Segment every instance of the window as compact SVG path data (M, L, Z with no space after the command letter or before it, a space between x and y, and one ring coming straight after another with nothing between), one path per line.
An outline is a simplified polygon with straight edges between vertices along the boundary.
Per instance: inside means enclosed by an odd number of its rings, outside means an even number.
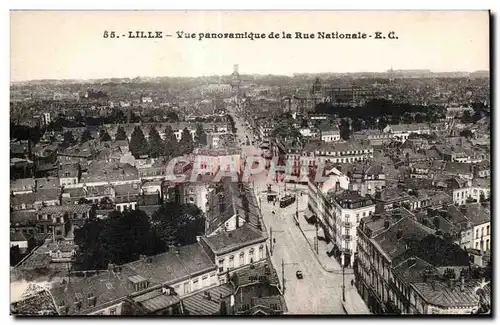
M479 242L476 242L475 247L477 249L479 249Z
M359 223L360 214L358 214L360 213L356 214L356 223Z
M490 226L487 226L486 229L486 235L490 235Z
M231 269L235 268L234 267L234 256L230 256L229 259L229 264L228 268Z
M265 258L264 253L264 247L262 244L259 248L259 258L261 259Z
M244 254L245 256L244 252L241 252L239 258L239 264L240 266L245 264L244 259Z
M250 261L253 262L254 260L254 249L252 249L254 248L250 249L249 254Z
M479 238L479 229L476 229L476 238Z
M363 212L362 215L364 218L366 216L366 212Z
M184 293L186 294L190 292L189 287L189 283L187 282L185 283L184 284Z
M109 311L110 315L116 315L116 308L111 308Z
M482 227L481 230L481 237L485 236L484 235L484 227Z
M199 289L199 280L197 279L193 281L193 289L194 291Z

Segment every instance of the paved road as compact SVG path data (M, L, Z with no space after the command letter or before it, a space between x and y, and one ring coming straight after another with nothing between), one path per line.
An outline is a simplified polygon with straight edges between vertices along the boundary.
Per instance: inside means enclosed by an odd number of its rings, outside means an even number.
M342 275L329 273L322 268L306 240L295 223L293 217L297 208L295 203L286 208L279 208L278 204L274 207L272 203L268 203L264 193L268 179L259 174L255 179L255 190L261 198L261 209L266 227L268 232L273 231L273 236L276 241L271 259L281 279L282 270L281 263L285 261L285 298L290 314L344 314L341 302L341 295ZM237 114L233 111L229 112L234 118L240 140L245 141L247 136L252 137L245 129ZM299 197L299 212L307 207L307 195ZM252 146L244 146L243 149L246 153L259 151L259 149ZM304 277L301 281L296 278L296 270L302 270ZM278 185L274 184L273 190L278 192ZM295 187L289 185L289 190ZM273 208L277 214L272 214ZM283 191L282 185L279 191Z

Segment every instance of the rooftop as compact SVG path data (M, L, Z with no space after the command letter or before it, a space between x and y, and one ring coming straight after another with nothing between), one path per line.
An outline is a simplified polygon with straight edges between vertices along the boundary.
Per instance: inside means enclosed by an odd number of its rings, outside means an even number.
M74 205L54 206L50 206L41 208L38 212L39 215L48 214L48 215L52 215L61 216L67 213L70 217L74 215L75 213L79 215L79 217L82 213L86 213L90 211L92 207L90 206L92 205L83 204L81 205Z
M232 231L228 232L224 232L208 237L203 236L202 240L206 242L209 247L217 254L222 254L230 252L249 245L255 243L263 242L267 239L267 235L260 231L245 223L240 227Z
M445 307L470 307L477 306L479 302L479 297L476 292L480 285L480 281L476 280L472 280L465 283L463 292L457 285L451 287L445 283L439 282L431 283L427 282L419 283L415 283L412 285L419 294L431 305ZM486 301L489 305L491 298L491 285L484 286Z
M235 287L235 290L238 291L238 288L252 284L258 283L264 281L272 285L279 285L279 279L275 269L274 269L270 260L266 259L267 260L255 263L248 267L243 268L235 271L233 275L231 280Z
M149 257L144 260L140 259L131 263L127 264L128 268L134 271L136 275L140 275L149 280L156 283L169 283L183 279L201 272L216 268L199 243L183 246L165 253ZM177 249L179 254L175 253Z

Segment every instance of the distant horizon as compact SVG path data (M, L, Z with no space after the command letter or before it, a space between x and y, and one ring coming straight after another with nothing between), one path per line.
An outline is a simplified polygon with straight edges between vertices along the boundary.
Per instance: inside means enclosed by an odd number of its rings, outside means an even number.
M231 73L219 75L217 74L212 75L184 76L163 75L153 76L148 76L144 75L140 76L120 77L113 77L79 78L63 78L59 79L49 78L19 80L14 80L10 81L11 84L18 83L50 81L91 81L115 79L150 79L161 78L184 79L210 78L223 77L230 77ZM294 77L294 75L308 75L335 74L339 75L343 74L347 75L358 74L386 74L390 72L390 70L384 71L362 71L340 72L294 72L290 74L268 73L270 74L254 73L238 73L242 76L259 76ZM419 68L417 69L393 69L393 72L408 72L427 71L433 74L462 74L485 73L490 73L490 69L484 70L474 70L468 71L464 70L446 71L434 71L430 69Z

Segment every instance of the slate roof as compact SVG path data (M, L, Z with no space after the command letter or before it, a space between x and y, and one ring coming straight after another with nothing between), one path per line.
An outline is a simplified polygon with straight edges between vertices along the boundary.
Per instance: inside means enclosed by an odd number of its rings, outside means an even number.
M36 191L35 196L35 202L51 201L58 200L59 200L60 190L57 188L52 188L48 189L40 189Z
M11 304L11 310L13 314L22 315L41 315L43 312L43 315L57 315L57 310L52 298L49 292L45 290L42 290L37 292L22 298L22 299Z
M457 285L450 288L450 286L441 282L435 282L434 285L428 282L424 283L416 283L412 284L413 288L431 305L446 307L470 307L477 306L479 302L479 297L476 293L477 288L479 287L480 281L478 280L472 280L465 283L463 292ZM491 285L484 286L486 301L489 305L491 303Z
M467 204L465 205L466 211L465 211L467 219L470 220L473 225L480 225L485 223L490 222L491 216L491 208L489 203L484 204L484 205L480 203L470 203L472 204Z
M168 295L162 292L162 289L158 289L133 298L133 301L139 304L143 308L145 309L148 314L152 314L159 311L163 310L171 306L180 302L179 296L173 295Z
M29 191L34 189L35 187L35 182L33 178L26 178L22 179L18 179L10 181L10 190L13 191Z
M217 254L224 254L255 243L263 242L267 239L267 235L260 231L245 223L240 227L232 231L228 232L222 232L218 234L208 237L203 236L201 240L205 241L210 248Z
M11 206L18 206L23 204L23 203L27 205L30 204L34 204L34 203L36 200L36 194L34 193L27 193L23 194L17 194L13 196L11 196L10 201Z
M199 243L183 246L178 248L179 254L173 249L169 252L149 257L150 262L139 260L127 264L127 267L143 277L156 283L169 283L179 281L190 276L216 269L215 265L205 252Z
M380 248L389 258L393 259L404 253L408 249L407 244L418 242L430 234L434 233L433 230L421 224L409 217L404 217L394 223L386 230L373 238L374 242L377 243ZM398 230L401 230L402 236L400 239L397 238Z
M28 239L23 232L19 231L15 231L17 232L11 232L10 235L10 242L25 241L29 240Z
M283 312L283 313L288 311L285 301L284 297L278 295L276 296L270 296L258 298L259 297L252 297L251 302L252 314L258 311L256 309L263 308L269 311L267 312L275 311L279 312Z
M279 285L279 280L278 276L269 259L264 260L266 261L259 261L258 263L254 263L252 267L246 267L235 271L232 277L232 281L235 287L235 291L238 292L238 289L241 287L261 282L261 280L264 280L271 285Z
M417 283L425 281L423 275L425 270L432 270L437 273L437 271L434 266L421 259L418 257L411 257L406 259L393 268L394 274L404 282L407 283Z
M233 292L233 287L228 283L226 283L221 285L204 290L202 292L198 292L187 297L182 299L183 308L190 315L215 315L219 313L220 309L221 296L223 300L230 296ZM209 299L206 293L211 294Z

